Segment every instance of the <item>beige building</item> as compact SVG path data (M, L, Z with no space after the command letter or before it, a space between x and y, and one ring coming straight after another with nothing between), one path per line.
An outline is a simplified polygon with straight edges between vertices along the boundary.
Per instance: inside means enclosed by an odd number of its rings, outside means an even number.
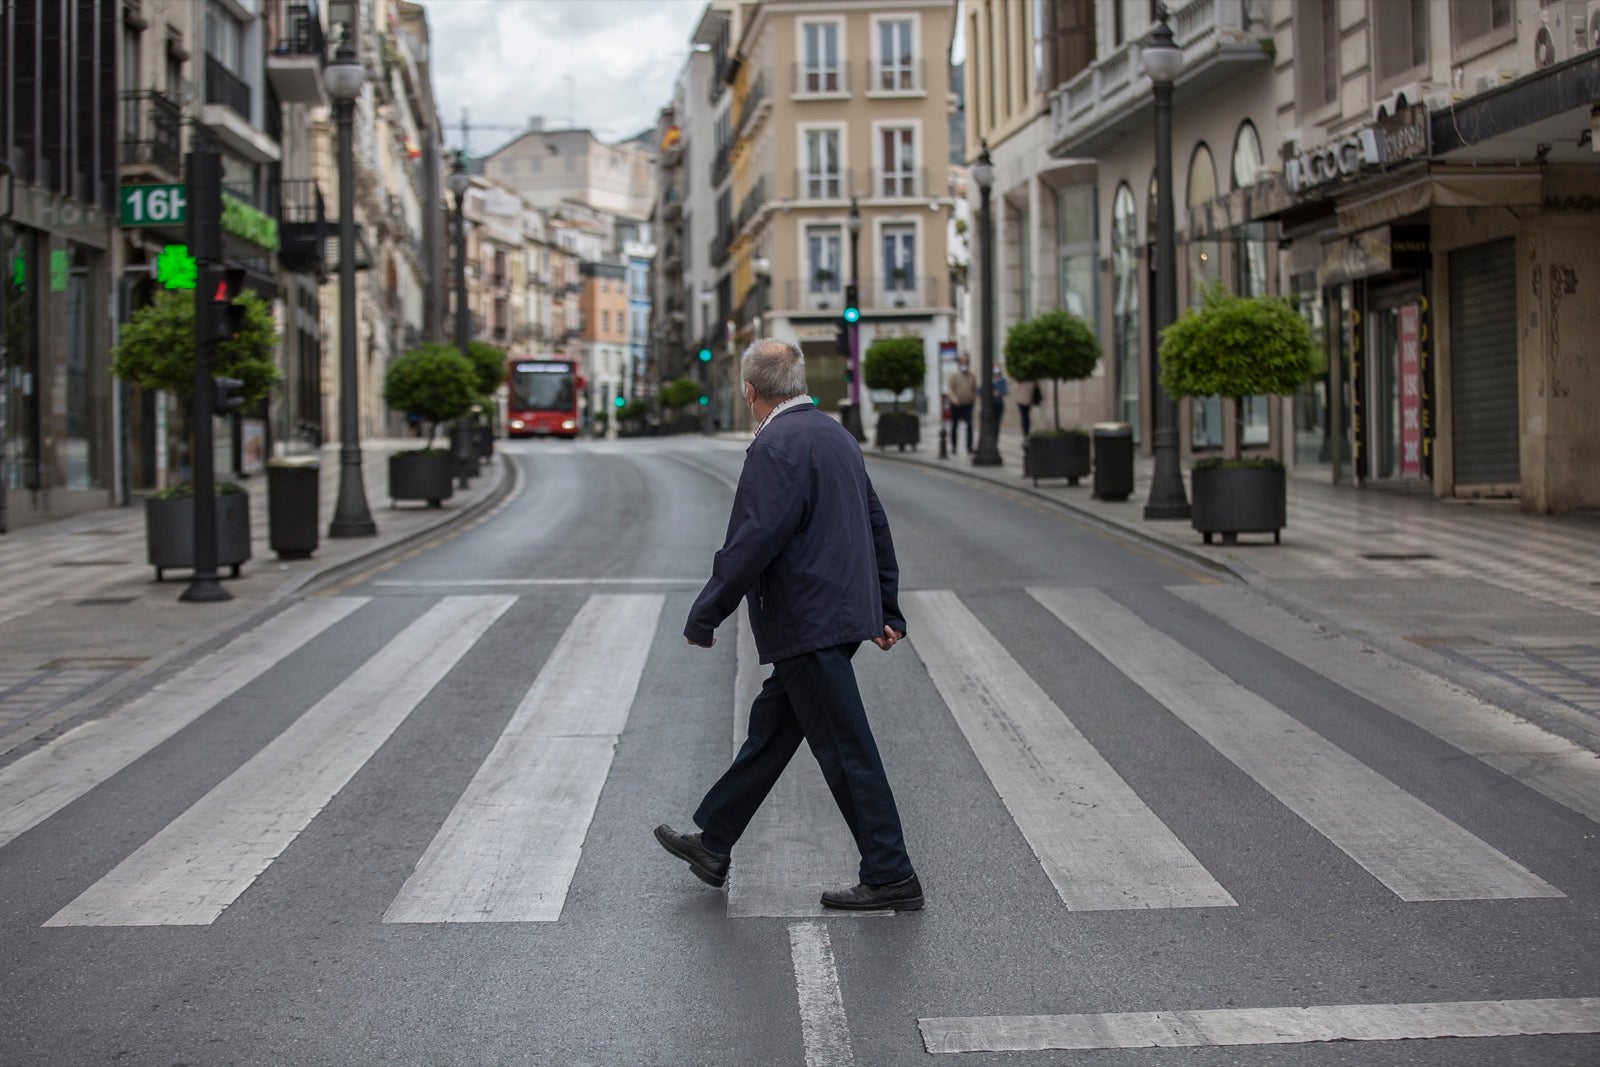
M799 342L807 356L809 385L827 411L850 397L846 358L834 340L852 276L859 286L861 352L879 336L913 335L923 339L929 368L922 394L938 403L939 345L953 337L953 304L946 235L954 201L948 188L949 120L954 104L947 83L955 4L930 0L881 0L875 3L762 3L748 6L731 58L733 102L727 127L732 188L718 206L718 227L711 240L712 266L728 265L717 286L714 322L728 321L735 345L761 332ZM743 420L732 363L719 360L718 389L712 397L734 425ZM873 399L863 388L861 396L869 430ZM854 205L861 223L853 238L848 222Z
M590 130L545 130L542 118L531 119L529 129L483 159L483 174L515 191L534 206L552 210L571 200L600 212L641 220L649 217L653 196L653 157L647 144L636 140L613 145L600 142Z

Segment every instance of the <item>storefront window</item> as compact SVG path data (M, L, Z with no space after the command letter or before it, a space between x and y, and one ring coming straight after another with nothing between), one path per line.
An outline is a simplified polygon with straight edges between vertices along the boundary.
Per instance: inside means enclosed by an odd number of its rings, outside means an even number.
M1113 354L1116 376L1116 393L1119 419L1133 426L1136 443L1140 437L1141 376L1139 363L1140 347L1139 325L1140 305L1137 249L1139 240L1135 200L1129 186L1125 183L1117 188L1113 203L1112 245L1114 286L1113 317Z
M1206 290L1221 279L1219 242L1211 240L1188 240L1187 245L1187 269L1188 297L1190 306L1198 305L1203 299ZM1196 449L1220 448L1223 444L1223 406L1221 398L1211 397L1191 400L1191 446ZM1191 212L1217 197L1216 173L1212 153L1203 142L1196 148L1191 160L1188 177L1187 204Z
M96 350L94 267L97 256L81 246L73 246L67 256L68 275L66 292L65 435L61 454L57 457L63 486L70 490L102 488L109 465L102 454L108 441L101 425L103 415L109 411L109 372Z
M1099 336L1095 264L1097 256L1096 238L1097 228L1096 211L1097 191L1094 186L1079 186L1058 192L1057 209L1057 242L1060 258L1058 276L1057 306L1087 321Z
M1301 386L1294 398L1294 455L1296 465L1301 466L1330 463L1332 459L1330 426L1328 336L1324 306L1318 291L1315 271L1295 275L1291 283L1298 310L1310 327L1317 362L1316 373Z
M4 312L6 357L4 363L5 379L0 390L0 477L8 490L39 488L40 402L40 333L38 321L39 283L38 240L33 231L0 225L0 247L4 252L3 292L0 296L0 312Z

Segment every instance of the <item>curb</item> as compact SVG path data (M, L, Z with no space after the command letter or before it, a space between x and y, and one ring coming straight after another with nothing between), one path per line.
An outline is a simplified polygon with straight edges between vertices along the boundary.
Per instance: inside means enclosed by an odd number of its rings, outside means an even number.
M939 466L898 454L863 449L864 455L953 474L971 481L994 486L1050 504L1098 527L1123 536L1149 547L1180 557L1185 561L1226 578L1252 585L1258 585L1253 571L1242 565L1235 566L1212 558L1156 535L1096 513L1075 503L1052 496L1029 485L1015 485L956 466Z
M267 596L258 606L222 631L209 633L161 655L114 679L80 700L56 710L27 737L28 725L0 738L0 767L54 740L82 720L97 717L151 687L151 679L195 661L262 622L268 616L283 608L289 599L317 584L345 577L463 520L473 519L503 502L517 484L512 459L499 449L495 455L500 476L498 485L473 503L457 511L442 512L439 518L398 538L346 559L297 577Z

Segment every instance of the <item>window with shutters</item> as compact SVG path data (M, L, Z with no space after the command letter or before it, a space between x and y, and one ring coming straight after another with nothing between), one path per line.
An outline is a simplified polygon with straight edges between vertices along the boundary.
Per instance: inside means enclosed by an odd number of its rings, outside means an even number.
M1462 62L1515 39L1516 30L1514 22L1512 0L1451 0L1449 8L1451 23L1452 62Z
M1302 116L1313 114L1336 103L1339 89L1339 36L1337 0L1302 0L1293 7L1297 111Z
M1392 84L1406 80L1425 70L1428 59L1428 0L1383 0L1371 6L1371 33L1374 44L1374 74L1380 90Z

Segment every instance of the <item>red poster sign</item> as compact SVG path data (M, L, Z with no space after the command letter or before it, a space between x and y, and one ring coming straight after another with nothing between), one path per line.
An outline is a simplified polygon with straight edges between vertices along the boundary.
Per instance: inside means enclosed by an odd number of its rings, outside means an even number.
M1398 334L1399 354L1401 474L1406 475L1420 475L1422 471L1422 394L1419 324L1419 306L1407 305L1399 309Z

